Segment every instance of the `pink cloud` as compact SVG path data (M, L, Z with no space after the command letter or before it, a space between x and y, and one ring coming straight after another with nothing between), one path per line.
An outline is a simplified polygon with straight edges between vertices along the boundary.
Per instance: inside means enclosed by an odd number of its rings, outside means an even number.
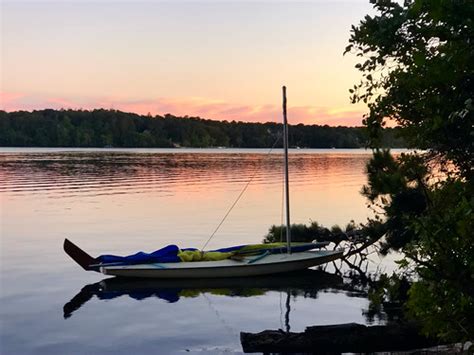
M281 122L281 105L240 105L218 100L213 100L195 97L187 98L161 98L142 100L135 100L116 98L108 98L90 99L80 98L76 100L59 97L49 97L37 96L15 93L1 93L1 109L8 111L42 109L46 108L61 109L93 109L98 108L113 109L141 114L162 115L168 113L178 116L197 116L210 119L219 120L254 122ZM288 110L288 117L292 124L304 123L304 124L360 126L363 112L348 108L334 108L319 106L290 106Z
M18 93L12 93L0 91L0 109L7 110L9 109L6 108L10 108L9 110L18 110L15 103L25 96L24 94Z

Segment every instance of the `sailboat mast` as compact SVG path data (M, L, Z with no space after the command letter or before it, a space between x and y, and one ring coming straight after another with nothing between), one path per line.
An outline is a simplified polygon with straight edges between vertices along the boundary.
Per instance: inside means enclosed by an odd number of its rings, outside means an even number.
M290 227L291 229L290 219L289 196L289 180L288 157L288 133L287 110L286 85L282 87L283 95L283 139L285 162L285 181L286 219L286 230L287 250L288 254L291 254L291 234Z

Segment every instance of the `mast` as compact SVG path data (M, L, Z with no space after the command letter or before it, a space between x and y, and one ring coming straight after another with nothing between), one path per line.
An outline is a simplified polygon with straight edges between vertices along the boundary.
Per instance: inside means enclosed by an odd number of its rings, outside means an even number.
M291 255L291 233L290 229L291 227L290 220L289 197L289 182L288 159L288 133L287 110L286 85L282 87L283 97L283 139L285 162L285 189L286 211L286 231L287 249L287 253Z

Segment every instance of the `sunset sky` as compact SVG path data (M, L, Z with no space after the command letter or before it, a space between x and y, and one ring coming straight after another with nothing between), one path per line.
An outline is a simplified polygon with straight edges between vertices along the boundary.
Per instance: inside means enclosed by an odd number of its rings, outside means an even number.
M372 11L368 0L291 2L269 1L169 2L147 0L139 2L102 0L49 2L4 0L1 4L1 109L9 111L51 108L110 108L139 113L187 115L220 120L263 121L279 121L281 117L281 85L287 85L290 123L342 125L360 125L365 106L350 104L348 90L361 76L354 67L356 56L342 56L350 34L350 27Z

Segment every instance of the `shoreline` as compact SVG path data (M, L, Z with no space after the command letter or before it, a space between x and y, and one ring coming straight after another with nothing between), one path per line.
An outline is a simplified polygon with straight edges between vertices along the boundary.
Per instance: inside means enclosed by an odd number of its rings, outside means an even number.
M216 147L200 148L190 147L168 148L149 148L127 147L39 147L0 147L0 154L21 152L22 153L38 153L71 152L123 152L146 153L152 152L175 153L247 153L268 154L269 148L238 148ZM364 148L289 148L290 154L308 154L342 153L368 155L372 155L372 150ZM389 148L391 151L396 153L413 151L413 149L405 148ZM270 154L281 154L281 148L274 148Z

